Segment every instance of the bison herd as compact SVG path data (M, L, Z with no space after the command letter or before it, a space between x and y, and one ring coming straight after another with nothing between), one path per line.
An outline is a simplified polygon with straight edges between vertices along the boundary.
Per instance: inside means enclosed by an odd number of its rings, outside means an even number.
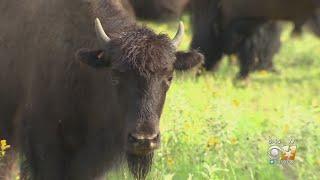
M177 20L183 12L187 11L191 13L192 19L193 39L191 45L191 49L198 49L205 55L206 59L204 66L208 70L216 70L223 55L236 55L239 60L240 71L237 78L243 79L247 78L250 72L257 70L265 70L273 72L278 72L273 65L273 57L279 50L281 46L280 36L282 31L281 23L278 22L284 20L293 22L295 26L292 34L302 34L302 26L306 26L317 35L320 36L320 14L319 7L320 2L317 0L308 0L304 2L297 0L274 0L261 2L254 0L159 0L125 0L132 14L139 18L156 21L168 21Z
M1 161L0 178L12 180L14 169L19 169L21 179L48 180L86 180L100 178L109 170L126 162L132 174L138 179L144 179L151 168L153 153L160 145L161 135L159 125L163 107L175 70L187 70L203 64L207 70L216 69L223 54L236 54L239 59L240 68L239 79L247 78L250 72L257 69L275 70L272 60L280 47L281 24L277 21L285 20L295 23L295 32L299 32L306 23L315 33L319 34L320 20L317 12L320 5L320 0L272 0L266 1L244 0L67 0L52 0L48 1L33 0L23 3L19 1L0 1L0 139L6 139L12 146L5 157ZM177 20L185 10L192 14L193 39L190 50L186 52L176 51L184 34L184 24L180 22L176 35L172 40L166 34L157 34L148 28L137 24L135 17L158 21Z

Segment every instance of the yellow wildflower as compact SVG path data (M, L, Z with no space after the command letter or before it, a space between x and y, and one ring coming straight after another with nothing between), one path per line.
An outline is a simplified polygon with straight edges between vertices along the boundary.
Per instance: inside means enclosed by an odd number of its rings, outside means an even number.
M1 147L7 144L6 140L0 140Z
M191 123L185 123L184 126L184 130L190 130L192 126Z
M3 157L5 154L7 149L10 148L10 145L8 145L6 140L0 140L0 157Z
M231 144L235 145L236 143L237 145L238 141L236 137L232 137L234 138L231 138L230 143L231 141Z
M235 107L239 107L240 103L238 100L234 99L232 102L233 106Z
M170 157L168 157L167 162L168 166L172 167L174 163L174 160Z
M208 147L212 147L217 145L217 143L218 145L220 141L219 140L217 137L210 137L208 140L207 145Z
M6 140L1 140L0 142L1 146L1 150L5 150L11 147L9 146L11 145L8 145Z

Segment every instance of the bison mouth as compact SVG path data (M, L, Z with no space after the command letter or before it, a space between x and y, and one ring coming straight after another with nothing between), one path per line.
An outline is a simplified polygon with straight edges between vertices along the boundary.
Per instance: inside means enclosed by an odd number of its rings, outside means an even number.
M128 167L134 178L140 180L144 180L149 172L150 172L152 166L153 156L153 152L151 152L145 155L138 155L127 153L127 161Z
M160 147L160 134L152 138L146 139L148 138L137 138L136 136L132 136L131 134L128 135L127 148L127 153L130 154L138 156L145 156L151 153L154 153L152 152Z
M154 152L154 150L158 149L160 147L160 143L154 143L150 146L151 145L138 145L140 146L134 145L129 145L127 148L127 153L130 154L138 156L145 156Z

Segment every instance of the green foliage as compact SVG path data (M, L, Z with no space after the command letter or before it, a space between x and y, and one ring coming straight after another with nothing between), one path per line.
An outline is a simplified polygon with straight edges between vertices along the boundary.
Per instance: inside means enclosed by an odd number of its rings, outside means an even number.
M280 75L259 72L252 74L250 82L245 86L234 85L233 80L237 71L237 66L229 64L225 58L218 72L214 74L208 72L197 78L190 73L177 73L168 95L161 122L162 138L162 147L156 153L153 169L147 179L171 179L175 180L210 179L319 179L320 173L320 40L308 33L299 38L294 39L290 37L291 26L287 25L282 37L283 45L281 51L275 58L276 67L281 71ZM296 162L291 167L285 167L269 164L267 153L269 136L285 138L291 135L296 138L296 143L298 147ZM172 37L176 30L177 23L163 24L147 23L158 32L168 33ZM190 27L188 17L183 17L186 22L187 36L181 49L186 50L191 39ZM121 171L110 175L108 179L130 179L129 173Z

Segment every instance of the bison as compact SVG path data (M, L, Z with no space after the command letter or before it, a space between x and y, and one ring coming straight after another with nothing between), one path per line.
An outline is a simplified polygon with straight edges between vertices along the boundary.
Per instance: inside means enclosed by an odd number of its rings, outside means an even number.
M253 48L252 52L256 52L256 53L259 58L255 61L253 65L250 65L253 70L267 70L273 72L278 72L274 67L273 63L273 59L274 55L278 52L281 47L281 43L280 38L282 28L281 27L280 23L269 22L264 26L260 27L260 29L255 32L257 38L253 38L253 41L251 40L252 43L245 43L245 47L249 44ZM320 36L320 18L318 10L317 12L305 22L301 24L295 24L293 31L294 36L299 35L303 32L303 28L307 28L318 37ZM245 59L250 59L249 57ZM259 37L260 34L260 39Z
M281 46L280 35L281 37L281 24L274 22L268 22L261 25L256 29L254 33L249 36L245 36L244 33L238 32L234 32L229 35L223 39L224 50L223 52L228 55L235 54L238 56L240 68L239 78L248 76L249 72L259 70L266 70L272 72L277 72L277 71L273 64L273 59L274 55L278 52ZM241 43L234 45L236 41Z
M0 100L0 139L7 139L12 148L5 163L8 168L18 157L22 161L20 167L21 179L50 180L86 180L99 178L107 171L126 160L129 168L136 178L143 179L150 169L154 150L160 146L160 132L159 127L160 119L167 92L172 82L174 69L186 70L202 62L203 56L195 51L185 52L175 52L181 41L185 30L181 22L176 35L172 40L165 34L156 34L145 26L139 26L123 8L121 1L115 0L94 0L90 1L76 0L63 1L65 0L45 1L33 0L26 3L11 1L0 1L0 8ZM10 176L1 172L1 177Z
M261 44L253 50L249 48L256 46L258 42L262 42L268 40L267 45L275 44L277 48L279 45L279 28L272 22L280 20L288 20L297 24L305 21L315 13L320 6L318 2L313 0L302 1L296 0L293 1L283 0L259 1L249 0L202 0L198 1L192 1L193 23L193 38L191 48L199 48L205 54L206 58L205 68L210 69L215 69L221 57L224 53L236 52L240 56L241 68L239 75L240 78L246 78L251 68L246 65L251 64L255 53L262 54L266 45ZM269 56L273 56L277 49L269 46ZM272 38L268 38L271 34Z
M129 0L134 10L136 16L139 18L150 20L162 21L175 20L179 18L182 14L183 12L188 6L190 0Z

